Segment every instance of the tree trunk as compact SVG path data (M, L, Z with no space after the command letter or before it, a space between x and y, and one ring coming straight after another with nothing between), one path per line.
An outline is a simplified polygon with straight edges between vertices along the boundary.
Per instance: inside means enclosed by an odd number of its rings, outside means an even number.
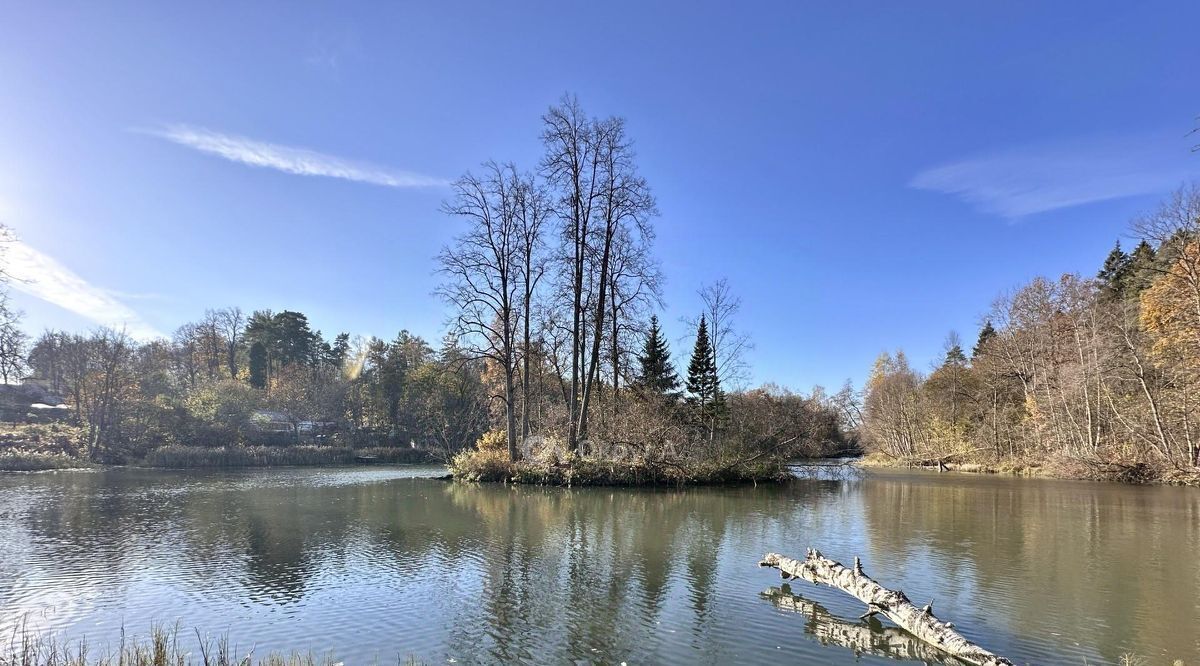
M614 424L619 411L620 400L619 395L620 369L619 327L616 286L614 281L611 288L610 299L611 348L612 356L612 389L613 393L612 412Z
M510 461L514 462L518 461L517 434L517 421L514 396L515 392L514 370L511 361L511 354L507 358L505 373L505 390L506 398L505 402L507 443Z
M521 420L520 433L523 441L529 437L530 427L530 335L529 310L527 305L524 315L524 325L522 351L521 408Z
M838 589L868 604L864 619L880 613L918 638L952 656L976 666L1012 666L1012 662L996 655L971 642L954 630L953 625L939 620L933 615L932 604L919 609L900 591L888 590L863 573L857 558L853 569L847 568L836 562L824 557L816 549L808 549L806 558L801 561L774 553L767 553L759 564L779 569L783 578L799 578Z
M594 334L584 382L582 400L579 416L579 425L575 432L581 442L587 438L588 418L592 388L598 376L598 367L606 309L607 285L612 241L616 223L610 221L606 227L603 251L602 250L599 284L599 291L594 324Z

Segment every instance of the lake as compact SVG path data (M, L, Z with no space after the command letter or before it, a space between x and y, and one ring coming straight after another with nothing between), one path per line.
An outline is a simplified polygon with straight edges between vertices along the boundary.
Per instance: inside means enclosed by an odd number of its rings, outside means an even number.
M935 611L969 637L1020 664L1114 663L1127 651L1146 657L1146 664L1200 663L1200 490L966 475L883 471L843 478L806 479L782 486L674 490L568 489L464 485L426 478L443 471L432 467L359 467L326 469L290 468L228 472L176 472L127 469L0 475L0 629L7 637L19 626L68 638L87 636L94 650L117 643L122 629L143 636L154 622L179 625L184 644L196 643L193 627L214 636L226 633L241 649L330 652L349 664L414 655L429 663L741 663L854 664L937 659L893 632L857 621L864 608L838 591L805 583L769 598L762 593L781 584L777 571L755 566L767 550L802 557L807 545L847 564L858 554L867 573L891 588L901 588L919 605L934 599Z

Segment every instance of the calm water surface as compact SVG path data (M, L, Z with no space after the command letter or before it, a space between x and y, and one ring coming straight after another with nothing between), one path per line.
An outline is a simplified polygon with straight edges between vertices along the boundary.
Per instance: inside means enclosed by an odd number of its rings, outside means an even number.
M802 480L783 487L665 491L470 486L427 479L440 468L391 468L289 469L210 473L122 470L0 475L0 630L9 636L18 625L71 638L86 635L93 646L115 645L122 627L143 635L153 622L179 623L189 643L195 627L214 635L226 632L242 649L331 651L349 664L413 654L431 663L736 663L875 664L938 659L893 630L855 620L863 609L840 593L806 584L779 591L779 577L754 565L767 550L801 555L809 544L844 562L861 555L866 571L921 603L934 598L936 611L977 641L1023 664L1113 663L1126 651L1144 655L1150 664L1200 663L1200 491L989 477L884 472L847 480Z

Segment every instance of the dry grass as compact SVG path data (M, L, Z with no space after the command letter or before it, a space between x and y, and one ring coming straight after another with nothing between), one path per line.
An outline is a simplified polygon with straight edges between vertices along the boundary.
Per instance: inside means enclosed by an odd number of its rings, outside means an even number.
M0 451L0 471L38 471L60 469L75 469L92 467L92 464L65 454L47 453L17 449Z
M188 650L183 644L193 642L181 640L178 626L169 629L162 626L154 626L148 637L128 639L123 632L120 644L114 649L94 652L86 640L71 642L61 641L52 636L33 636L23 630L16 631L6 644L0 643L0 666L343 666L331 654L315 655L311 652L271 653L257 657L252 649L243 653L224 636L215 640L204 637L197 630L194 642L194 649ZM405 659L398 659L396 663L406 666L418 666L421 662L410 656Z
M1053 478L1106 481L1137 484L1163 484L1200 486L1200 469L1182 470L1142 460L1122 460L1099 457L1089 457L1054 454L1039 458L1015 456L996 459L990 452L961 457L956 461L946 463L946 470L956 472L998 474ZM899 458L875 451L855 462L858 466L866 468L876 467L913 468L934 466L931 458Z
M0 471L28 471L90 467L89 463L82 460L84 433L80 428L63 424L6 424L0 424Z

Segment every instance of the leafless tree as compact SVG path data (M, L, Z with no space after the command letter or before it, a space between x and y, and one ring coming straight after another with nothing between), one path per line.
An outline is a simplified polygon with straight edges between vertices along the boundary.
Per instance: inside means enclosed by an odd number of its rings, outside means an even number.
M522 440L529 436L532 406L531 371L534 353L533 319L539 285L547 270L547 260L543 235L551 211L547 193L531 174L519 175L514 165L509 164L504 169L504 177L510 181L509 189L513 192L513 212L516 218L518 241L517 247L521 289L520 307L521 335L520 355L521 363L521 417L520 432Z
M246 317L240 307L233 306L216 311L216 320L218 324L226 346L226 360L231 379L236 379L238 372L238 351L241 344L246 323Z
M568 447L577 448L577 421L584 331L586 262L589 258L589 226L593 216L593 208L599 195L599 164L596 158L596 141L593 122L586 116L577 98L567 95L543 116L542 139L545 151L541 166L542 174L555 190L554 208L562 224L562 237L568 251L564 253L569 277L569 294L571 330L570 345L570 387L568 395Z
M628 360L643 339L646 320L653 311L663 305L661 268L650 252L654 230L648 225L641 225L634 229L623 225L615 239L612 265L608 282L609 302L609 360L611 375L611 389L616 397L623 379L632 365ZM620 400L614 399L613 406L615 411Z
M577 449L587 434L589 409L599 383L603 341L610 333L613 303L612 286L617 243L624 232L630 231L630 237L649 238L646 225L658 211L645 181L637 172L632 145L626 134L623 118L589 119L575 98L567 96L544 116L542 173L553 190L554 209L562 225L563 299L570 312L570 386L567 393L568 421L567 445Z
M600 166L600 183L595 227L598 234L593 252L599 255L596 282L598 293L591 321L593 328L578 425L576 431L581 439L586 439L590 403L598 381L601 356L601 344L606 333L605 326L612 300L610 293L613 279L614 249L624 230L628 239L648 237L649 219L657 213L655 202L644 179L637 174L631 142L625 136L624 121L617 117L593 123L597 145L596 156ZM636 228L636 232L628 233L630 227Z
M22 313L12 306L7 289L0 285L0 381L6 384L20 380L26 367L25 358L28 337L20 327Z
M737 329L735 320L741 308L741 299L734 294L726 278L722 278L710 284L702 285L698 291L706 316L719 377L726 389L740 389L748 379L749 365L746 356L755 347L748 334ZM696 320L687 320L690 327L696 327Z
M517 437L515 385L518 352L516 342L522 295L521 225L516 209L516 193L504 167L494 162L483 164L484 175L480 177L468 173L453 183L453 198L442 205L445 213L466 219L469 228L438 256L440 271L447 278L437 291L455 310L451 324L465 350L476 358L485 358L497 364L503 375L503 400L506 422L506 432L510 459L517 459Z

